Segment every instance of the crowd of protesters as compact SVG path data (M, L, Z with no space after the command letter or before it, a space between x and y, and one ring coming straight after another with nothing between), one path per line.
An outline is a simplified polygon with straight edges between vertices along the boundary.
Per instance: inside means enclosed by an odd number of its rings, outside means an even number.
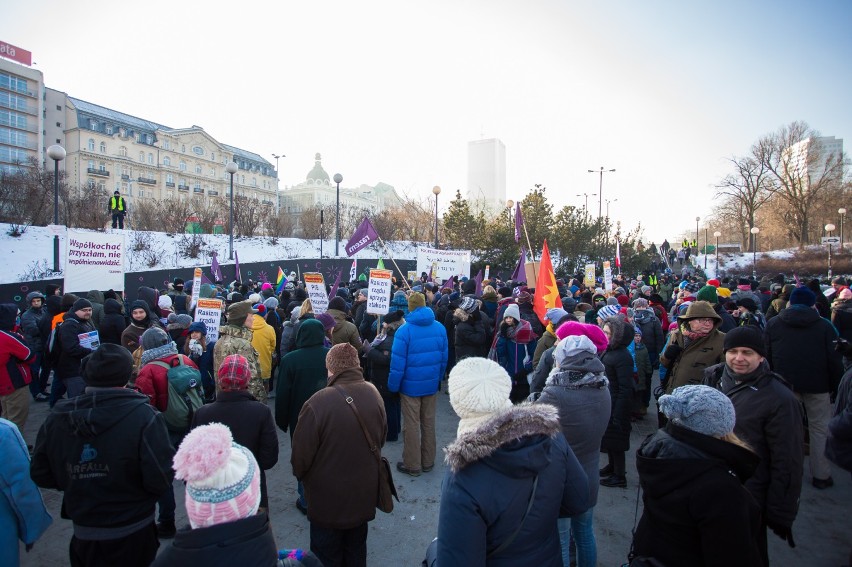
M224 565L234 561L255 565L366 565L368 524L375 517L381 446L402 439L403 451L395 471L415 478L431 472L441 459L435 425L439 391L446 390L459 422L456 439L443 440L446 464L437 537L428 551L441 565L516 564L593 566L598 561L593 518L599 490L627 487L631 423L651 419L660 429L637 448L637 469L644 507L629 553L668 565L768 565L767 535L770 531L794 547L794 527L803 478L822 491L833 486L832 464L852 471L852 370L852 294L843 277L824 287L816 279L802 286L783 277L703 279L688 270L679 275L666 270L628 278L615 275L610 290L579 275L555 280L561 306L536 306L534 287L526 282L456 278L444 282L395 280L387 315L368 311L369 289L364 275L336 290L325 309L316 308L295 276L277 292L270 283L203 284L198 296L223 300L217 340L209 340L206 323L195 321L190 289L178 277L164 291L142 286L132 294L94 290L79 296L53 286L26 296L26 308L0 304L0 428L9 456L0 467L10 505L0 509L0 564L18 565L18 539L30 548L51 522L36 486L63 492L63 516L75 526L68 553L71 565ZM278 429L291 437L290 463L298 485L295 506L310 522L310 550L279 550L271 531L266 471L279 464ZM32 402L52 408L31 448L20 437ZM189 529L175 524L174 478L184 480ZM808 476L803 471L804 454L810 454ZM95 345L83 337L97 330Z

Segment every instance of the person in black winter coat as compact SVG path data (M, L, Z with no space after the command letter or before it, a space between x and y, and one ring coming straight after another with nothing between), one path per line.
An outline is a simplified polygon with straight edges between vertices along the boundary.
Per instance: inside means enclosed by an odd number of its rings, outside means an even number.
M270 469L278 462L278 439L274 420L270 408L265 404L258 402L247 390L251 372L247 360L242 355L234 354L225 358L217 373L218 391L215 402L203 406L194 413L190 429L210 423L220 423L229 427L235 442L248 449L254 456L260 469L261 508L268 509L268 499L265 478L265 471Z
M122 306L116 299L106 299L104 303L104 314L99 331L101 343L117 344L121 345L121 336L128 324L122 312Z
M490 344L490 324L486 324L480 310L480 302L472 297L464 297L459 301L459 306L453 313L454 336L456 361L472 356L486 357Z
M55 369L55 376L62 380L69 398L80 396L85 388L81 372L81 362L83 358L93 352L91 348L81 345L79 335L96 330L91 322L92 310L91 303L85 299L78 299L72 306L59 327L58 333L61 349L61 353Z
M752 327L739 327L726 334L724 344L725 362L708 368L704 372L704 384L716 388L730 398L736 410L736 423L734 432L752 448L760 458L760 463L755 473L745 483L746 488L756 500L761 509L762 526L758 537L764 564L768 564L767 539L767 527L785 540L792 542L792 526L797 514L802 482L803 442L802 410L788 383L779 375L771 371L764 357L766 353L760 332Z
M388 391L388 377L390 369L390 357L396 331L404 322L401 311L394 311L383 317L382 332L375 338L366 354L370 367L371 382L378 390L383 400L387 418L387 427L386 442L397 442L401 428L401 410L400 393Z
M181 567L191 565L237 565L271 567L277 565L277 550L267 513L260 506L259 465L250 450L236 442L227 426L219 422L198 427L189 432L174 458L175 477L186 481L186 509L191 529L178 531L171 543L159 555L152 565L158 567Z
M626 323L622 315L606 318L602 328L609 341L607 349L601 357L609 383L610 394L612 406L609 423L601 443L601 451L608 454L608 465L601 469L600 485L608 487L626 487L626 475L625 454L629 447L631 424L630 414L634 388L634 366L633 359L627 348L634 339L634 327Z
M733 406L727 397L710 387L699 385L688 385L675 389L672 394L662 396L659 401L661 409L669 419L665 428L648 437L637 452L637 467L643 491L643 513L634 535L634 551L637 555L653 558L665 565L681 565L715 567L750 567L761 564L758 540L760 509L743 484L757 467L758 457L733 434L735 415Z

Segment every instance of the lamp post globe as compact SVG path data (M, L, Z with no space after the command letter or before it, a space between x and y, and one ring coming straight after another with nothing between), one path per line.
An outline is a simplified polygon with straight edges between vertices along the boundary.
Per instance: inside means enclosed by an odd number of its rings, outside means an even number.
M435 210L434 243L434 247L437 249L439 245L438 230L438 197L441 192L441 187L436 185L432 188L432 192L435 196Z
M513 209L515 203L512 199L508 199L506 202L507 213L509 222L511 227L512 219L512 207Z
M50 159L54 160L54 225L58 225L58 210L59 202L58 198L59 188L59 162L65 159L66 155L66 151L61 145L55 144L47 148L47 154ZM56 233L54 236L54 263L53 272L59 272L59 237Z
M340 207L340 184L343 180L343 177L340 173L336 173L333 177L333 179L336 184L336 236L335 257L339 256L339 231L340 225L339 221Z
M233 185L234 181L234 174L238 171L238 166L234 161L230 161L226 166L226 172L230 175L229 210L230 217L229 220L229 260L234 260L233 249L233 227L234 223L233 219L234 209L234 194L233 196L234 189Z

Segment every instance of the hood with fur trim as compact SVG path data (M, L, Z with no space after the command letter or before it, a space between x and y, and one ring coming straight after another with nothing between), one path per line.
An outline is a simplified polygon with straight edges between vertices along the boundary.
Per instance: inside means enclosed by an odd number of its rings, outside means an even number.
M561 432L558 410L553 406L546 404L531 404L525 403L501 410L472 430L462 434L445 448L445 461L454 473L477 461L488 459L493 461L493 466L499 469L509 476L518 477L534 476L539 471L547 467L551 460L549 452L551 448L550 439Z

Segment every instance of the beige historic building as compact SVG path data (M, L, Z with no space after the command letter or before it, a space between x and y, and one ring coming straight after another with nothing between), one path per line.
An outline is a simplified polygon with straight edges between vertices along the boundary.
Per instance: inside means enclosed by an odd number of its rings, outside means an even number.
M64 167L69 185L82 191L91 186L111 191L118 190L130 200L145 199L185 199L190 196L228 196L230 176L226 171L226 164L233 160L239 168L233 177L235 194L257 199L265 204L274 205L278 186L277 173L271 163L257 154L222 143L214 138L199 126L176 129L65 95L47 88L47 97L54 101L64 99L64 105L54 104L47 110L47 115L60 114L49 123L65 124L61 128L67 153Z
M337 187L322 166L321 153L316 153L314 167L307 175L305 181L294 186L285 187L279 194L281 212L290 215L293 220L296 234L301 233L301 212L312 207L335 207L337 202ZM393 186L381 182L373 186L363 184L355 188L340 187L340 208L363 210L372 215L386 208L398 205L401 201Z

